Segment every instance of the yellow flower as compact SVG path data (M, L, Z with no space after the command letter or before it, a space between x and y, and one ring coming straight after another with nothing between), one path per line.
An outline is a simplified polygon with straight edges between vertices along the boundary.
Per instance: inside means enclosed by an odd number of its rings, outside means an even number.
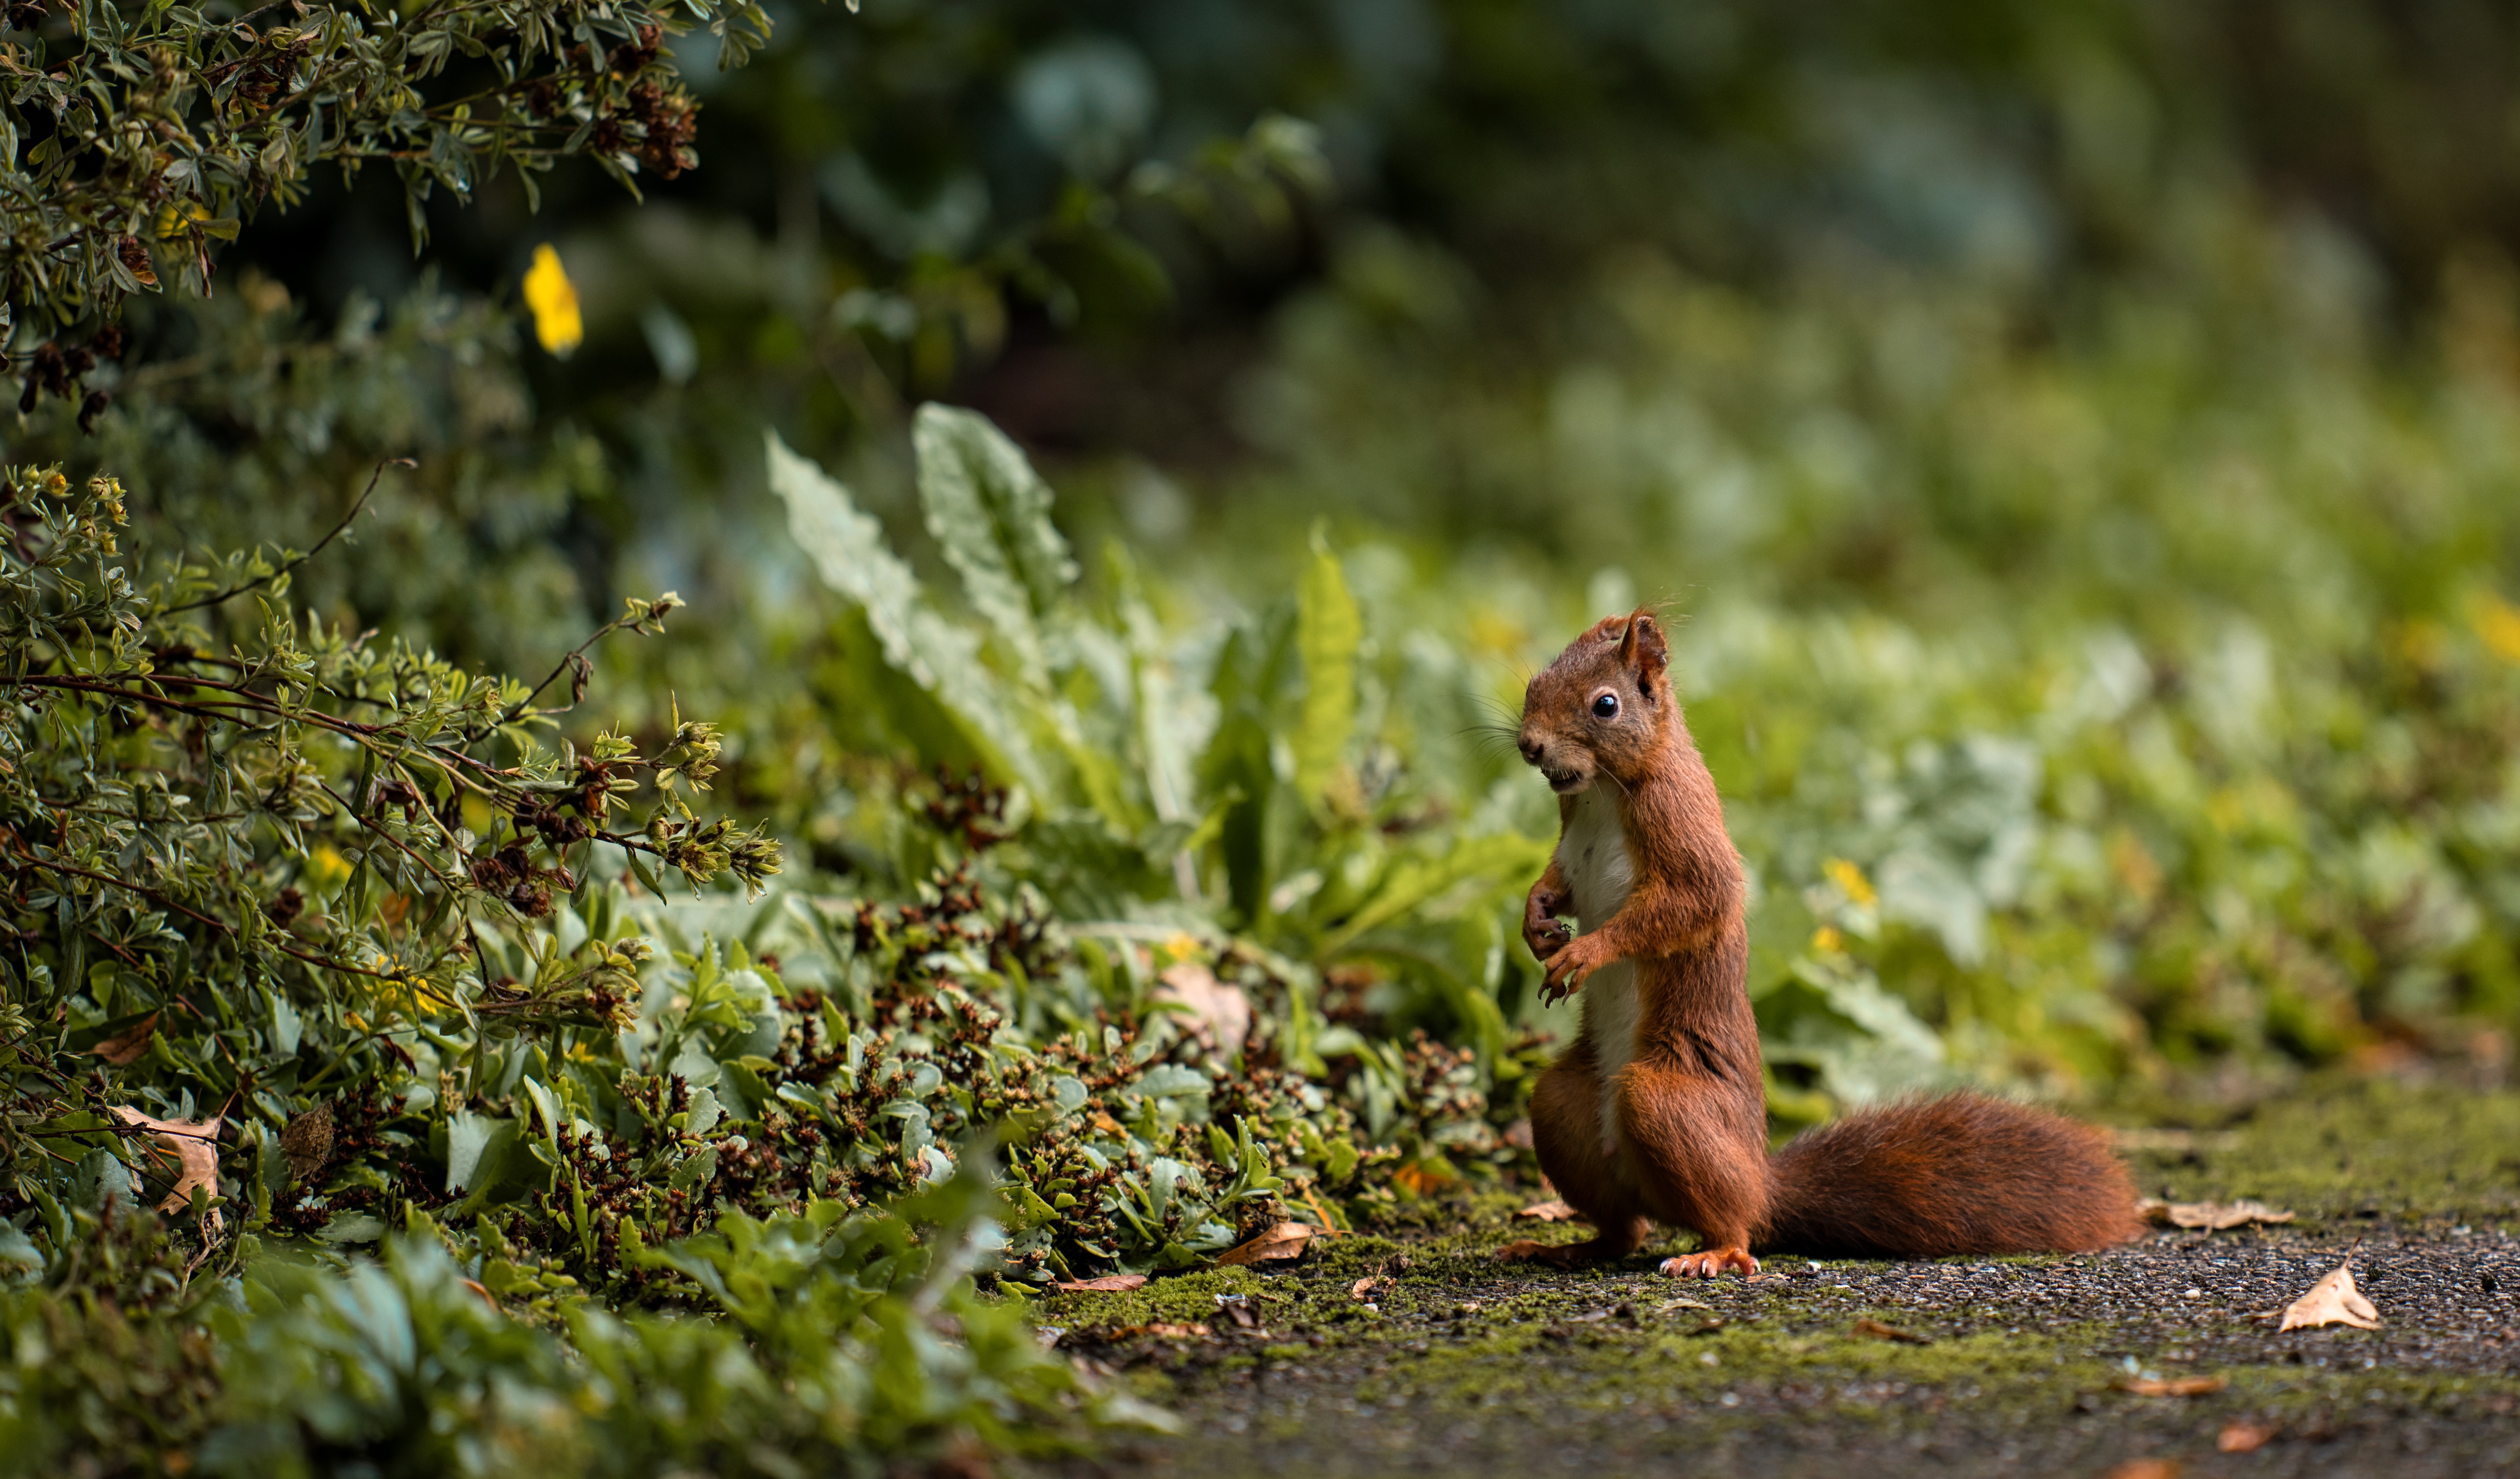
M533 317L536 336L544 350L564 358L583 341L583 327L577 294L562 266L556 250L547 244L538 246L522 285L526 304Z
M2520 611L2492 592L2480 592L2472 602L2470 612L2472 625L2487 647L2498 655L2509 661L2520 662Z
M1848 860L1832 858L1823 863L1823 872L1830 880L1836 883L1852 903L1862 907L1871 907L1876 901L1875 891L1859 868Z

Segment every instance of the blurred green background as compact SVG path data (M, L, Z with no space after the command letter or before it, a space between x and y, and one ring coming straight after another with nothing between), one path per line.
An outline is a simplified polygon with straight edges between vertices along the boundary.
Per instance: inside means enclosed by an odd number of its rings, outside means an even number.
M345 510L380 456L414 455L352 544L299 574L302 599L473 663L538 675L630 596L675 589L697 608L667 639L606 648L605 720L656 731L672 702L728 727L723 799L793 840L792 890L901 896L939 856L926 807L973 767L1013 789L1017 840L989 857L1077 924L1221 925L1321 972L1350 1053L1418 1025L1499 1056L1517 1028L1553 1029L1510 924L1554 819L1545 789L1479 730L1584 622L1656 599L1676 622L1675 670L1755 877L1758 997L1781 1117L1956 1076L2078 1098L2157 1086L2244 1092L2329 1063L2498 1078L2520 1016L2520 18L2468 0L2017 0L1830 6L1611 0L1171 0L1147 4L874 0L777 6L773 44L740 72L683 49L702 110L698 167L632 202L589 165L560 170L531 213L513 174L433 214L417 257L383 170L250 222L208 300L143 300L93 436L57 401L22 419L17 456L115 470L153 538L306 545ZM985 414L1041 469L1078 576L1045 555L1013 622L916 495L915 408L934 399ZM885 539L819 553L798 540L764 451L765 429L835 479ZM535 346L518 287L535 246L555 245L585 303L587 341L564 360ZM891 549L964 646L922 654L847 586Z

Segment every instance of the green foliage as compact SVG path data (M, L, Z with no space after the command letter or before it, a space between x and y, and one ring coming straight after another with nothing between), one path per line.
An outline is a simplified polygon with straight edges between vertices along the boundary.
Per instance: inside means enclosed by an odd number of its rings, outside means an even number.
M772 438L770 484L788 503L796 539L878 636L880 655L933 703L908 703L860 669L826 703L877 713L892 728L880 740L925 759L969 757L997 783L1015 785L1003 865L1072 919L1228 930L1291 963L1287 1063L1319 1072L1324 1052L1356 1052L1354 1032L1322 1039L1316 997L1330 976L1397 992L1386 1026L1442 1025L1479 1047L1483 1066L1513 1072L1499 994L1517 982L1502 947L1548 844L1525 829L1546 807L1507 784L1500 758L1457 741L1477 721L1477 694L1457 686L1464 666L1444 647L1389 649L1379 672L1365 666L1367 626L1335 554L1318 545L1294 600L1250 616L1166 633L1123 552L1112 551L1110 604L1099 611L1075 588L1065 541L1048 519L1048 496L1016 451L969 414L930 406L921 411L920 497L977 619L958 622L892 553L844 487ZM983 520L966 516L981 457L1006 495ZM1464 812L1466 826L1430 826L1432 817Z
M694 163L695 103L681 85L663 42L699 22L720 36L720 66L738 65L769 36L769 17L749 0L677 8L633 3L587 14L555 4L435 4L379 17L366 11L318 5L255 29L270 8L228 19L181 6L128 7L89 0L51 16L42 4L12 7L6 104L5 224L0 224L0 299L39 324L116 314L124 296L158 288L160 268L199 293L210 290L213 243L234 240L243 217L268 202L294 204L316 165L389 163L401 178L415 243L428 235L423 204L435 188L464 199L504 166L515 165L530 197L535 176L568 156L589 156L626 187L643 166L669 179Z

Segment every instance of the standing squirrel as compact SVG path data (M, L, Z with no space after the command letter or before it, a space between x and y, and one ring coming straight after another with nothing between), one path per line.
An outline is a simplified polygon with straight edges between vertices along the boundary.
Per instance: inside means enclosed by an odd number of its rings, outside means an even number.
M1522 938L1547 967L1542 994L1551 1004L1584 991L1582 1035L1538 1082L1530 1110L1534 1145L1544 1174L1599 1232L1578 1244L1512 1243L1500 1254L1569 1265L1632 1254L1654 1222L1697 1231L1704 1250L1665 1261L1662 1272L1684 1277L1758 1271L1751 1247L1838 1256L1908 1257L2094 1249L2137 1235L2134 1185L2097 1129L2038 1109L1967 1093L1856 1112L1769 1154L1760 1042L1745 985L1748 952L1741 862L1726 830L1717 791L1667 680L1668 644L1649 609L1598 622L1528 684L1517 745L1560 798L1561 840L1525 903ZM1581 934L1556 920L1562 912L1581 919Z

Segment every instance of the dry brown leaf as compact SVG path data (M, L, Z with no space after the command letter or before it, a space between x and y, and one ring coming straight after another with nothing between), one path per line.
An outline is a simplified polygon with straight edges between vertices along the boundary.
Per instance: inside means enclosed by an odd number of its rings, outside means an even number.
M1582 1215L1563 1199L1552 1199L1522 1208L1514 1215L1518 1218L1533 1219L1550 1223L1580 1220Z
M2114 1383L2118 1389L2138 1396L2188 1398L2209 1395L2223 1390L2228 1384L2228 1377L2217 1375L2168 1378L2128 1377Z
M1127 1327L1113 1332L1114 1339L1139 1334L1177 1339L1212 1339L1215 1331L1203 1325L1191 1325L1157 1322L1139 1326Z
M1930 1344L1930 1338L1869 1319L1856 1321L1852 1328L1854 1333L1887 1341L1918 1345Z
M2194 1230L2223 1231L2252 1224L2284 1224L2294 1220L2293 1212L2272 1208L2259 1201L2245 1199L2227 1204L2211 1202L2174 1203L2147 1197L2137 1204L2138 1212L2155 1225Z
M1351 1287L1351 1300L1362 1300L1373 1291L1387 1283L1387 1280L1374 1277L1367 1277L1356 1280Z
M1340 1232L1333 1219L1323 1205L1315 1188L1306 1188L1303 1194L1304 1203L1314 1211L1321 1220L1315 1225L1318 1235L1330 1236L1339 1235Z
M2217 1442L2218 1451L2225 1453L2251 1453L2262 1447L2276 1436L2276 1428L2241 1421L2234 1421L2226 1425L2220 1432Z
M1238 1053L1248 1035L1252 1016L1249 1001L1238 986L1219 982L1208 965L1186 960L1164 969L1152 994L1155 1001L1178 1003L1189 1010L1189 1025L1197 1040L1229 1056Z
M1261 1262L1288 1260L1300 1257L1315 1232L1309 1225L1293 1222L1282 1222L1243 1243L1218 1256L1217 1263L1228 1266L1245 1266Z
M125 1066L136 1060L147 1050L156 1033L160 1013L152 1011L121 1033L97 1043L89 1051L113 1066Z
M1138 1288L1148 1283L1148 1276L1137 1274L1118 1274L1081 1280L1053 1281L1052 1288L1062 1291L1124 1291Z
M1410 1163L1393 1172L1392 1181L1403 1189L1418 1195L1426 1195L1456 1178L1449 1167L1438 1165L1431 1166L1420 1163Z
M2362 1329L2376 1329L2381 1324L2375 1308L2358 1289L2350 1271L2350 1260L2318 1281L2308 1292L2284 1310L2278 1330L2318 1327L2339 1322Z
M189 1207L194 1188L203 1187L213 1198L218 1195L218 1167L216 1140L222 1120L217 1116L206 1122L164 1121L124 1106L112 1106L110 1112L125 1124L157 1131L153 1149L159 1158L174 1161L175 1175L171 1190L158 1203L158 1211L170 1214Z

